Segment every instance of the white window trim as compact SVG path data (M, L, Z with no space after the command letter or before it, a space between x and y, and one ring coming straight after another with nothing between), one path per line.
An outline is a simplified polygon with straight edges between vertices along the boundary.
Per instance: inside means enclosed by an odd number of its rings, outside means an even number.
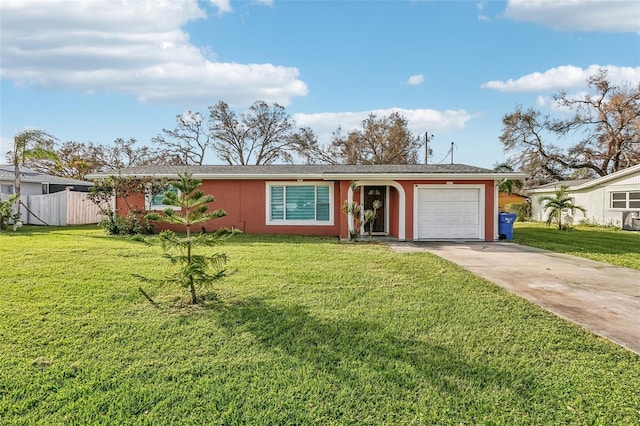
M168 209L179 211L182 209L178 206L166 205L163 204L159 205L152 205L153 194L151 193L151 189L149 186L145 192L145 209L148 211L162 211ZM177 190L179 196L181 192Z
M275 226L334 226L334 186L333 182L312 181L301 182L279 181L268 181L265 186L266 190L265 203L265 211L266 225ZM329 221L307 220L288 220L284 219L280 220L271 220L271 188L281 186L304 186L325 187L329 188Z
M629 195L631 193L635 193L640 191L631 189L632 190L612 190L608 191L608 210L615 211L633 211L640 210L640 208L636 207L630 207L629 204L632 201L639 201L637 200L630 200ZM613 207L613 193L618 194L625 194L625 207ZM620 202L624 200L622 200L615 200Z

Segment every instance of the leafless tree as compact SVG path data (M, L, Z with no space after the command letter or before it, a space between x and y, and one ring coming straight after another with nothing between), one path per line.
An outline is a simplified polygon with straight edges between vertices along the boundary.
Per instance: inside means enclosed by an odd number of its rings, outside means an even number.
M41 147L56 155L52 157L32 157L25 159L24 165L36 171L50 175L83 180L87 174L99 172L111 172L127 167L154 164L176 164L176 159L164 150L157 150L144 145L138 146L135 138L126 139L118 138L111 145L96 144L91 142L87 143L75 141L68 141L58 145L51 139L41 141Z
M188 112L176 116L176 128L173 130L163 129L163 133L155 137L152 141L161 145L164 151L173 163L188 165L202 165L204 161L206 153L212 146L211 134L208 123L203 115L198 112L186 111Z
M211 136L213 140L213 147L219 158L228 164L243 165L263 165L272 164L279 161L288 162L293 162L293 155L296 151L296 143L306 138L313 137L310 129L296 129L296 123L286 112L284 107L276 103L270 105L262 101L255 102L246 113L236 114L225 102L221 101L214 106L209 107Z
M555 120L532 109L524 111L519 107L513 112L503 117L503 132L500 138L506 153L514 154L512 162L525 172L535 177L539 184L568 177L583 177L604 176L631 166L640 163L640 82L634 88L630 85L616 86L607 78L606 70L602 70L587 79L588 85L596 94L575 98L562 91L553 98L559 105L573 112L573 116L567 120ZM563 138L577 135L578 141L565 150L544 140L550 138Z
M400 113L395 112L380 118L371 113L362 123L363 130L350 132L346 138L336 138L332 143L341 153L346 163L353 164L417 164L418 158L418 150L422 145L418 138L408 130L408 122Z

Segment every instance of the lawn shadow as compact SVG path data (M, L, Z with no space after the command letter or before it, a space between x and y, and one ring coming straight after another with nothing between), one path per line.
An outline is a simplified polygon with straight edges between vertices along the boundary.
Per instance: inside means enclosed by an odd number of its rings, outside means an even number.
M509 388L511 395L517 395L518 405L531 401L540 391L541 385L535 384L535 378L526 373L500 370L485 363L470 361L464 354L456 352L443 345L399 337L375 322L348 319L337 321L323 320L311 315L305 307L299 305L277 306L259 299L250 299L231 304L217 305L221 326L231 334L250 332L264 348L283 353L311 366L319 374L328 374L334 376L336 382L349 387L356 393L373 384L388 390L413 393L416 386L423 388L436 387L440 392L464 401L469 401L476 395L496 389Z
M84 231L93 232L99 230L97 224L92 224L88 225L55 226L39 225L24 225L14 232L10 224L6 230L0 231L0 235L15 236L38 236L54 234L64 235L70 232L74 235L83 235L77 233L80 231ZM89 237L94 235L85 235Z
M63 228L67 228L65 227L39 226L35 225L26 225L19 228L15 231L12 230L12 226L10 224L7 229L0 231L0 235L9 236L26 236L47 235L53 232L59 232Z
M263 234L239 233L228 239L221 241L221 245L228 244L238 246L251 246L262 245L285 244L299 244L304 245L327 244L340 242L338 236L297 235L279 234Z

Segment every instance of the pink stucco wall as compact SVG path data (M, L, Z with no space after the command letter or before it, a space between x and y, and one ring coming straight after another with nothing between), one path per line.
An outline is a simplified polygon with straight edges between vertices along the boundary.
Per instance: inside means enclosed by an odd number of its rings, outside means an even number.
M208 232L221 227L236 228L247 233L321 235L348 237L347 218L342 211L342 204L348 197L350 181L335 181L333 188L333 225L317 226L267 225L266 180L205 180L201 188L206 194L213 194L216 200L209 208L226 210L228 216L208 222L203 226ZM484 185L485 197L485 240L493 241L495 233L494 225L496 213L494 206L494 181L484 181L454 180L451 184L475 184ZM403 186L405 194L405 238L411 241L414 237L413 221L414 209L414 184L445 184L445 181L408 181L396 181ZM399 237L399 194L395 188L389 188L389 236ZM144 210L144 197L140 195L129 198L129 204L137 206L140 210ZM120 213L126 212L123 200L117 199L117 208ZM165 224L158 223L156 229L170 228ZM354 201L359 202L359 190L354 193ZM311 184L315 181L304 181Z

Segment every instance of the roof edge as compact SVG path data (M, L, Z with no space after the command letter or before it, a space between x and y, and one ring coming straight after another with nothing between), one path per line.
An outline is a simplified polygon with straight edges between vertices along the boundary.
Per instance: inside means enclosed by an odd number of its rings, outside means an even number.
M525 179L527 175L520 173L422 173L416 172L412 173L404 172L402 173L292 173L268 174L264 173L248 174L228 174L196 173L192 175L195 179L210 180L292 180L302 179L325 180L360 180L365 179L369 180L373 179L386 180L441 180L452 179L461 180L492 180L515 179ZM121 173L117 176L128 177L135 177L168 178L170 179L177 178L178 173ZM115 175L111 174L96 173L85 176L88 179L98 179Z
M580 184L567 186L567 190L577 191L582 190L608 182L640 171L640 164L637 164L602 177L596 178ZM556 186L560 186L564 183L561 181L555 183L556 185L545 184L545 188L538 187L527 190L534 193L554 192Z

